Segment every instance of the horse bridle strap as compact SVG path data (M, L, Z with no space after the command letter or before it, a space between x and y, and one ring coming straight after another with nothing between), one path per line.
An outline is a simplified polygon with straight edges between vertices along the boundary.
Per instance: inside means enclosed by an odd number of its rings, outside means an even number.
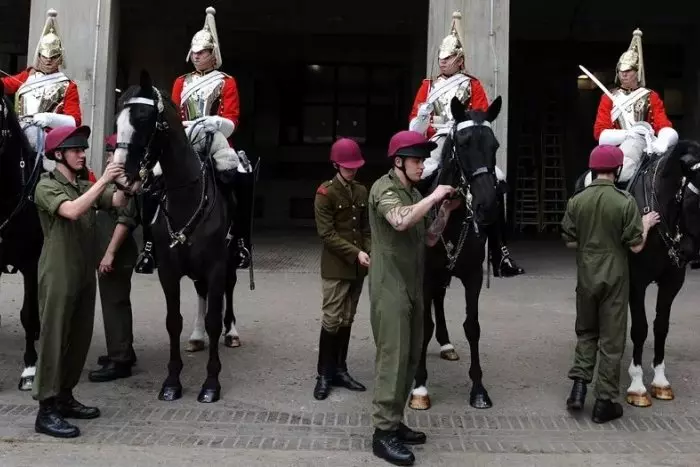
M478 123L473 120L469 120L458 123L456 127L457 131L460 131L467 128L475 126L483 126L491 128L491 124L489 121L485 120L479 123Z

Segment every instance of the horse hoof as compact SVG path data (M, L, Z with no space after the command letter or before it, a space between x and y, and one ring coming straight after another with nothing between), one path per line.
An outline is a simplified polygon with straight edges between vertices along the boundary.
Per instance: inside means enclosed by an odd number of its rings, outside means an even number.
M493 404L486 390L482 388L481 390L476 391L472 391L470 398L470 405L477 409L487 409L492 408Z
M205 349L205 342L201 340L189 340L185 348L185 351L190 353L195 352L201 351Z
M452 349L447 349L449 350L444 350L440 352L440 358L445 360L452 361L456 361L460 359L459 355L457 354L456 350Z
M164 401L174 401L180 399L182 396L182 386L163 386L159 394L158 399Z
M657 399L662 400L674 400L674 394L671 386L663 387L657 387L653 385L651 387L651 396Z
M242 346L241 345L241 344L239 336L232 336L226 335L224 339L224 343L226 347L234 348Z
M34 376L24 376L26 377L21 377L19 382L18 385L18 389L21 391L31 391L33 388Z
M631 405L637 407L648 407L652 405L651 399L648 393L640 394L632 392L628 392L626 398L626 402Z
M202 388L198 396L198 402L203 403L210 403L217 402L220 398L220 388L212 389L206 388Z
M409 408L416 410L427 410L431 408L431 403L429 395L412 395L409 404Z

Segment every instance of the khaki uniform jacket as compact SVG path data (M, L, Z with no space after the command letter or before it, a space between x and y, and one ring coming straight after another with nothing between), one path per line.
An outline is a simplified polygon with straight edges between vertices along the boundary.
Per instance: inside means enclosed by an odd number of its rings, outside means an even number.
M332 279L353 280L363 278L367 273L367 269L359 264L357 257L360 251L370 253L371 245L367 206L368 193L366 187L355 181L351 181L347 186L338 176L321 184L316 191L314 207L316 224L318 235L322 239L323 247L321 259L321 276L325 279Z

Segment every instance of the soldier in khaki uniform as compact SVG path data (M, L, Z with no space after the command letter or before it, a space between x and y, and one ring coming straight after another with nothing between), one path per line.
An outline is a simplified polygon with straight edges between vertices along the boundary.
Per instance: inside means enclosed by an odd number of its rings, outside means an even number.
M346 362L352 325L369 263L370 231L367 216L367 188L354 180L358 170L364 163L360 148L355 141L343 137L332 145L330 158L338 174L334 178L320 185L315 195L315 218L318 233L323 243L321 266L322 288L322 308L323 314L319 348L317 384L314 389L314 397L319 400L326 399L332 386L340 386L355 391L366 391L365 386L355 380L348 374Z
M571 410L581 410L585 404L586 385L592 381L594 368L598 359L598 375L594 391L596 400L593 410L593 422L602 423L621 417L623 413L622 405L615 401L619 395L620 368L626 340L629 287L628 252L639 253L644 247L649 229L660 221L657 212L650 212L642 218L634 198L627 192L617 189L615 185L623 165L623 151L616 146L600 145L590 155L589 166L595 179L591 184L570 199L562 223L563 236L568 246L577 250L576 325L577 343L573 365L568 376L574 381L566 406Z
M424 444L426 435L412 430L402 423L405 406L409 396L422 350L423 332L423 285L425 248L436 244L445 227L451 211L459 205L459 200L445 200L456 191L451 186L439 185L427 198L422 198L415 186L421 179L424 161L436 146L419 133L412 131L401 131L391 138L388 154L393 163L392 169L373 184L369 196L369 218L372 236L372 260L369 273L370 311L371 324L376 347L373 425L375 429L373 440L373 451L375 455L397 465L412 465L416 458L404 444ZM431 224L426 216L435 204L440 204L440 209Z
M132 276L138 253L133 231L137 225L137 213L135 201L132 197L126 207L97 211L98 249L98 280L107 349L107 355L99 357L98 362L103 368L89 372L89 381L104 382L131 376L131 368L136 360L133 344L132 308L130 298ZM116 134L112 134L105 142L108 164L112 161L113 153L116 147Z
M96 229L95 210L127 205L127 199L121 191L106 190L110 183L124 172L122 167L110 163L101 178L94 183L78 178L78 173L85 167L85 150L88 146L89 128L84 126L76 128L63 126L48 132L45 144L46 156L58 163L53 171L43 174L35 190L35 199L44 239L39 265L39 306L41 327L37 370L33 396L41 404L34 427L37 432L63 438L77 437L80 433L79 429L66 421L64 417L88 419L100 416L99 409L85 406L74 399L72 392L79 380L92 339L95 299Z

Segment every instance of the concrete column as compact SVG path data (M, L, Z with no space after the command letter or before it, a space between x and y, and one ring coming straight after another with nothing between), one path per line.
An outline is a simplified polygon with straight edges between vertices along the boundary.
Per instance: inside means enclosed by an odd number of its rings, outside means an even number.
M462 14L462 26L465 37L466 70L476 77L482 82L491 103L499 94L503 101L503 107L493 127L500 144L497 160L498 166L507 174L508 112L509 35L510 7L510 0L429 0L429 15L427 61L427 76L434 76L438 73L437 59L438 49L441 41L449 32L453 12L459 10Z
M80 96L82 119L83 124L91 126L92 132L87 164L99 176L103 171L104 137L112 132L114 117L114 103L116 80L116 63L117 59L119 0L31 0L31 6L28 48L28 63L33 63L36 46L45 23L47 9L54 8L58 11L57 21L65 53L66 66L64 71L68 77L76 82Z

